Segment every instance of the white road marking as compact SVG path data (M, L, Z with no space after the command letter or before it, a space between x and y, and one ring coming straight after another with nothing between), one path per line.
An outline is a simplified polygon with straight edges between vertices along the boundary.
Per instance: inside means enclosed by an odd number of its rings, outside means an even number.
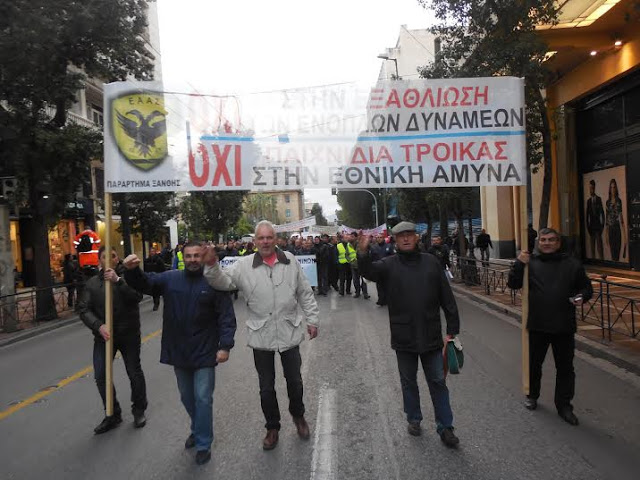
M336 390L327 388L325 384L321 389L319 396L319 403L315 430L313 451L311 469L311 480L335 480L337 477L337 463L336 454L337 426L336 403Z

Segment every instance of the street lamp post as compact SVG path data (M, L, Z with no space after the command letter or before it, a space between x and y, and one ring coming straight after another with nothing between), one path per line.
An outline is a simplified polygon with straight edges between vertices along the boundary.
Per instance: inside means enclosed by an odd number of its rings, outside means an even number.
M378 55L378 58L385 60L390 60L394 61L395 66L395 70L396 74L395 75L395 80L400 79L398 70L397 59L395 58L391 58L387 53L383 53Z
M373 197L375 209L375 217L376 223L375 227L379 227L378 207L377 200L376 196L370 190L364 189L354 189L348 188L350 189L343 189L343 191L351 191L349 192L357 191L366 192L370 194ZM337 193L337 188L336 191Z

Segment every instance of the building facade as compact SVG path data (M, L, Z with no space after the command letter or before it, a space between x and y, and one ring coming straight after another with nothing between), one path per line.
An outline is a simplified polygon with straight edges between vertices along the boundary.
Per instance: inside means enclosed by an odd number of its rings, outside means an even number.
M633 0L607 1L608 10L604 12L602 2L590 1L591 13L575 19L566 15L557 27L541 29L540 33L547 42L553 55L549 61L549 67L557 73L557 79L547 90L550 118L554 126L552 198L549 223L558 228L571 244L574 251L590 263L626 269L640 270L640 15ZM539 190L540 179L534 176L534 206ZM581 20L580 26L570 26Z

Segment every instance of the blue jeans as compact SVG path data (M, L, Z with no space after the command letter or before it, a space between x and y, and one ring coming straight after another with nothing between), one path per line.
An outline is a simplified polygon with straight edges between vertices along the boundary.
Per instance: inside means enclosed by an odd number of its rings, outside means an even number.
M194 436L195 440L195 445L198 451L205 450L210 450L213 439L213 395L215 383L215 367L208 367L196 369L174 367L178 387L182 402L191 420L191 432Z
M419 354L412 352L396 351L397 358L402 388L404 408L408 422L419 422L423 419L420 406L420 399L417 381L418 356L421 360L433 405L437 430L438 434L445 428L453 428L453 415L450 404L449 393L445 380L442 351L439 349Z

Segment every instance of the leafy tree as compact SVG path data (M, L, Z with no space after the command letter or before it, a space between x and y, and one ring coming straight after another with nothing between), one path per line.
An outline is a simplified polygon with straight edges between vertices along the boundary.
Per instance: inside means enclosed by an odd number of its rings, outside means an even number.
M175 206L175 193L171 192L158 192L146 193L134 193L126 195L126 203L128 204L129 210L132 234L140 234L143 242L143 257L147 257L145 242L161 238L165 231L164 225L166 221L174 217L177 213L177 209Z
M431 30L441 39L441 49L434 62L421 69L421 76L427 78L472 77L507 75L524 78L527 122L528 161L535 169L542 168L544 175L543 191L540 207L540 228L547 226L549 211L552 175L551 154L551 129L545 100L541 92L552 78L544 63L547 46L535 30L536 25L556 23L558 13L556 0L501 1L485 0L417 0L434 13L440 23Z
M254 225L249 221L244 214L238 221L234 227L233 231L236 236L243 236L254 232Z
M323 213L323 209L321 205L315 202L312 206L311 210L311 214L315 216L316 220L316 224L320 226L324 226L328 225L328 222Z
M242 204L247 191L207 191L203 192L191 192L182 202L179 209L186 226L190 239L197 239L212 238L217 239L217 235L226 233L228 229L237 223L242 214Z
M91 159L99 158L101 148L99 132L67 123L67 113L87 75L108 81L123 80L130 75L145 80L152 77L153 56L146 49L143 36L146 28L147 0L121 0L117 2L61 0L14 0L0 4L0 133L0 157L4 160L0 166L0 175L18 176L23 211L32 218L22 234L23 245L33 248L36 286L49 288L52 283L49 261L47 230L62 214L65 203L74 197L79 188L88 182ZM51 291L46 289L36 297L36 316L42 319L54 318L56 314Z
M372 196L368 193L359 191L339 190L337 196L338 202L342 209L339 216L341 223L353 228L370 228L375 223L374 204Z
M277 208L277 199L272 195L261 193L252 193L246 199L244 207L244 212L250 222L254 224L262 220L267 220L275 224L280 223Z

